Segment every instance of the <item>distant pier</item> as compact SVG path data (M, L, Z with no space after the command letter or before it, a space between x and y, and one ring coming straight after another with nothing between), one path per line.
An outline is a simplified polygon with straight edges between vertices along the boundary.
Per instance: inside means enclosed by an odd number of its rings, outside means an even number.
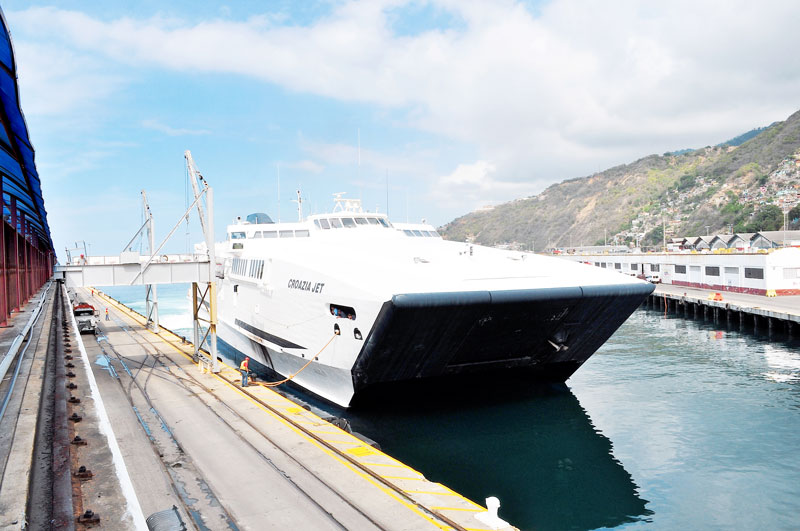
M667 313L693 319L699 319L736 326L744 331L766 332L767 334L782 333L792 337L800 337L800 296L771 297L723 291L708 290L665 284L660 284L644 303L648 308L663 311Z

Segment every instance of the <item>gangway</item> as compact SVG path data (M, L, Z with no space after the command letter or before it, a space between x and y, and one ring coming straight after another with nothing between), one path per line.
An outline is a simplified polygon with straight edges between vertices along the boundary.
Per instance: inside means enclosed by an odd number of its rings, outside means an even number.
M64 280L68 287L121 286L145 285L147 322L158 333L158 310L155 286L161 284L192 283L194 359L200 361L214 372L219 372L216 335L217 313L215 276L216 264L214 252L213 219L213 190L195 167L189 150L184 153L195 199L158 247L154 248L153 219L144 191L142 192L145 221L120 255L106 256L89 256L82 254L76 258L69 256L66 264L55 266L55 278ZM197 209L205 241L203 252L191 254L160 254L163 247L183 221L187 219L193 209ZM149 254L144 255L132 250L131 244L147 231ZM204 343L208 344L210 359L206 358L200 348ZM201 338L202 323L208 326ZM204 312L209 314L208 320L201 317Z

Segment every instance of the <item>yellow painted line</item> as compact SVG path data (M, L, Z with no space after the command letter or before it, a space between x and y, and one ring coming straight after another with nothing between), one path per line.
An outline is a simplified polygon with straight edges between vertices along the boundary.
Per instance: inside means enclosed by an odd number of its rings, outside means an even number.
M210 373L222 383L235 390L254 405L302 437L341 464L408 509L435 526L443 530L451 529L450 526L436 520L424 512L415 504L403 499L392 489L383 485L370 476L347 461L342 459L331 450L322 445L286 420L268 409L261 403L242 392L242 389L218 374ZM194 363L191 354L167 341L163 341L160 335L153 332L144 326L143 329L155 336ZM402 479L428 481L424 478L415 478L380 476L386 479ZM128 314L133 320L143 324L145 320L133 318L138 315L132 309ZM270 389L269 391L287 402L291 402ZM397 460L381 452L379 453L391 459ZM112 305L118 306L115 301L109 300ZM220 363L224 366L235 370L226 364Z
M373 455L377 454L376 450L370 447L361 445L357 447L346 450L346 452L356 456L360 456Z
M414 477L396 476L392 476L380 475L385 479L393 479L404 480L423 481L427 481L427 479L423 477Z
M432 507L428 507L431 509L436 510L459 511L470 512L476 512L474 513L483 512L482 510L471 508L463 508L447 507L443 507L436 506Z
M445 492L427 491L415 490L411 490L405 489L404 492L411 494L423 494L441 496L451 496L462 497L459 493Z
M403 465L402 465L383 463L365 462L361 461L361 464L367 466L381 466L385 467L402 468L408 468Z

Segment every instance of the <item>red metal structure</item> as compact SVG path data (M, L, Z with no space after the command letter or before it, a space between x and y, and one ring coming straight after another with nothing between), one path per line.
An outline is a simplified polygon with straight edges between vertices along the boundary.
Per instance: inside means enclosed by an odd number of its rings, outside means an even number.
M34 152L28 134L27 126L20 107L14 54L4 15L0 9L0 20L2 27L0 34L0 211L2 215L2 229L0 233L0 326L5 325L10 314L19 309L51 276L55 260L55 255L42 196L40 181L34 161Z

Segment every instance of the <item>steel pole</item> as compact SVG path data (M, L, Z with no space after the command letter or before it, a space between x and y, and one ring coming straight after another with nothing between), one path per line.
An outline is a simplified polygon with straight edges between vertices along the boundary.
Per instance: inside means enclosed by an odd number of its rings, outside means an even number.
M217 354L217 318L216 275L216 266L214 236L214 226L213 189L209 186L207 189L207 215L208 219L205 230L206 243L209 257L209 314L209 349L212 360L211 369L213 373L218 373L220 370Z

